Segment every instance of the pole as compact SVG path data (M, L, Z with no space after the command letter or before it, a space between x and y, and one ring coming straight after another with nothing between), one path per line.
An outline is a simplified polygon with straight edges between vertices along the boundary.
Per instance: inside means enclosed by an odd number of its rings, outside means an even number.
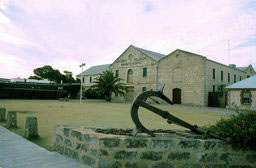
M230 63L230 40L228 40L228 66Z
M80 81L80 105L82 102L81 103L82 100L82 76L83 70L83 66L85 66L85 63L83 63L80 65L82 72L81 70Z

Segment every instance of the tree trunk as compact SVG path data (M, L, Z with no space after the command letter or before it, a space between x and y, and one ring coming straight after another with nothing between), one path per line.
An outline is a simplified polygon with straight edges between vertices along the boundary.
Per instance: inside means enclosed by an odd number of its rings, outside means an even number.
M106 93L105 97L105 101L111 102L111 93L107 92L109 93Z

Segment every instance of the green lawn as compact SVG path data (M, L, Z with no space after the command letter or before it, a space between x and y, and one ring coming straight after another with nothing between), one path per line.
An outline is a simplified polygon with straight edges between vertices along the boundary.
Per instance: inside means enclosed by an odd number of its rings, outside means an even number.
M38 123L40 139L33 142L51 151L54 140L54 125L61 125L83 126L92 127L117 128L135 128L130 116L130 108L131 104L116 103L84 101L81 105L78 101L73 101L67 102L55 100L0 100L0 107L4 107L9 111L17 111L18 125L19 129L14 129L12 130L20 135L24 134L26 116L36 116L38 119ZM161 109L169 111L172 114L192 124L196 124L200 126L214 123L222 117L226 117L226 114L216 113L199 110L187 109L164 105L158 105ZM165 120L158 116L144 109L140 109L140 118L143 124L148 128L177 129L182 129L184 128L171 124L172 125L167 124ZM0 123L3 127L6 123Z

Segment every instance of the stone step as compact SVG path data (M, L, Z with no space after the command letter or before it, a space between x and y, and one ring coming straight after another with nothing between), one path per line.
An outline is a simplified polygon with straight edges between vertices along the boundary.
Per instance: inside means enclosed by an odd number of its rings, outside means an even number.
M80 163L72 159L55 152L51 152L46 150L16 134L0 126L0 168L91 168L88 166Z

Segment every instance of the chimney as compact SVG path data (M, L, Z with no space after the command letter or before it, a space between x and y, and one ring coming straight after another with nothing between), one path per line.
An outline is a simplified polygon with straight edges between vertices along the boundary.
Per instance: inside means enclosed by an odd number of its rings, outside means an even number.
M236 68L236 64L229 64L230 67L235 68Z

